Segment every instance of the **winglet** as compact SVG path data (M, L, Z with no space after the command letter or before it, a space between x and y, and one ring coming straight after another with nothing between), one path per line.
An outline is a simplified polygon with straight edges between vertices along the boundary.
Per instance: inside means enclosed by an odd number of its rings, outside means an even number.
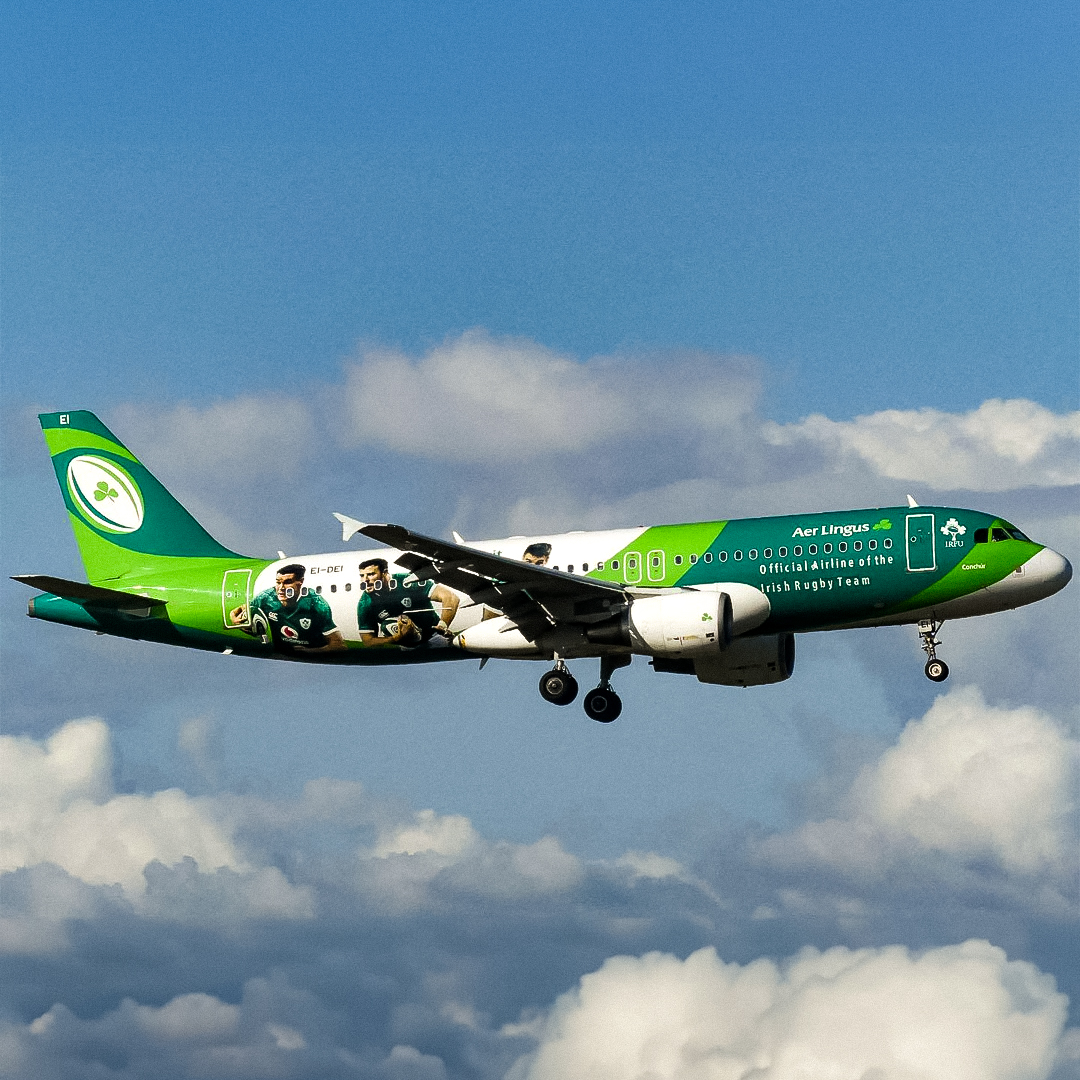
M347 542L358 532L365 528L365 523L335 511L332 515L342 524L342 538L343 542Z
M919 503L914 499L912 495L908 494L907 497L908 508L915 508L919 506Z

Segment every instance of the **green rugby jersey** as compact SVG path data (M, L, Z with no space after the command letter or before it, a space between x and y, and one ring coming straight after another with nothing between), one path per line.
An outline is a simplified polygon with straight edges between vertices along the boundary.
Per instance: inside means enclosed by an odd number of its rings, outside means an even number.
M254 597L251 604L251 613L253 621L257 613L261 613L265 619L275 647L288 648L299 646L310 648L323 648L327 643L327 636L337 629L330 607L322 597L310 591L301 595L296 604L289 608L282 604L272 587Z
M417 626L426 639L437 625L440 617L433 606L429 593L433 586L431 581L417 581L407 582L408 574L397 574L392 576L390 589L386 587L362 594L357 607L358 628L361 633L389 636L388 627L402 615L407 615Z

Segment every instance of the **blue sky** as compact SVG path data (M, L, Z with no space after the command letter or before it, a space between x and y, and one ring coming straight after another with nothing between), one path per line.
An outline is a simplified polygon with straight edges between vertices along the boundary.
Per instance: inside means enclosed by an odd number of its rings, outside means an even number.
M904 495L1000 512L1078 562L1078 28L1068 4L752 5L109 5L57 3L6 10L0 44L3 111L2 390L5 571L82 575L33 414L66 407L94 409L221 540L258 556L338 547L333 511L472 536L901 503ZM5 807L10 818L4 1055L14 1075L352 1075L384 1078L569 1077L612 1020L653 1016L651 985L687 1009L684 1025L654 1033L663 1048L700 1020L706 1047L736 964L775 979L779 1031L829 1040L799 1009L799 971L828 971L838 1016L854 981L864 1002L932 999L952 971L1006 1010L989 1025L938 1010L973 1046L1036 1017L1046 1053L1006 1072L1007 1046L988 1051L986 1076L1076 1076L1080 1036L1062 1030L1061 991L1077 1024L1075 767L1078 711L1074 588L1033 608L945 628L945 694L924 680L914 631L906 628L801 637L795 678L781 686L734 692L633 667L618 678L626 710L610 730L538 700L536 664L341 673L176 652L26 621L23 587L2 586L4 753L19 778ZM888 1033L845 1051L844 1068L904 1075L877 1054ZM924 807L904 784L914 769L939 777ZM899 1034L923 1034L916 1005L891 1008ZM990 990L1031 984L1007 1009ZM745 1046L765 1038L766 1021L747 1020ZM611 1077L636 1076L631 1065L612 1050ZM956 1076L938 1054L929 1075Z

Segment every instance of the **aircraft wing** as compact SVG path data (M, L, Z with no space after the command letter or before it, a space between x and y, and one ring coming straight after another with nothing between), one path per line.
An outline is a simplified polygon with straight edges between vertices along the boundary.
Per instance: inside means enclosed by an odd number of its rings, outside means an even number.
M420 579L431 579L461 592L507 616L529 640L560 623L593 623L613 616L626 606L630 598L622 586L616 583L582 577L496 555L423 535L394 524L370 524L356 530L403 553L394 560Z

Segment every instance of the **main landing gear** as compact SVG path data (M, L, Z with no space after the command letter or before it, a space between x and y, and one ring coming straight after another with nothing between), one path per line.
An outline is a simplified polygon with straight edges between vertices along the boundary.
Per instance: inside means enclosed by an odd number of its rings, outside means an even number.
M936 682L943 682L948 678L949 669L946 663L937 657L936 650L940 642L935 635L943 623L932 619L920 621L918 625L918 630L921 641L921 646L928 656L924 669L927 678Z
M584 696L584 708L587 715L598 722L611 723L621 714L622 701L610 684L611 676L616 669L630 664L630 656L601 657L600 684ZM539 684L540 695L547 701L560 706L569 704L577 697L578 683L561 659L556 655L554 668L543 675Z

